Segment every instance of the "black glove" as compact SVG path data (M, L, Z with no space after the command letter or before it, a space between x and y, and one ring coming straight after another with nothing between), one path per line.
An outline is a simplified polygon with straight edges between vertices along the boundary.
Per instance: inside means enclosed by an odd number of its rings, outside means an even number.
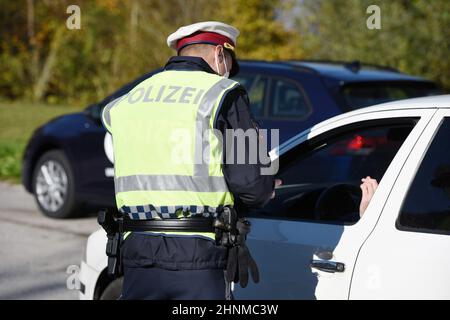
M234 245L229 249L226 276L228 282L239 282L242 288L246 287L248 283L248 269L250 269L253 281L258 284L259 280L259 270L246 245L245 244L246 236L250 231L250 223L244 219L239 219L236 226L237 232Z

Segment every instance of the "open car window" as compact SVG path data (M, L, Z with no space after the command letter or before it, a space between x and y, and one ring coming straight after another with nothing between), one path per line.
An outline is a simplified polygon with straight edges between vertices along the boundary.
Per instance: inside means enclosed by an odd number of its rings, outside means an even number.
M406 119L388 119L387 123L380 120L368 121L358 126L352 125L347 128L340 128L305 142L281 156L280 167L278 178L283 179L283 186L277 190L277 196L262 209L250 212L250 216L255 216L288 219L310 220L319 222L352 224L359 220L359 206L361 198L360 179L368 176L375 178L379 182L399 149L413 128L417 120L413 118Z

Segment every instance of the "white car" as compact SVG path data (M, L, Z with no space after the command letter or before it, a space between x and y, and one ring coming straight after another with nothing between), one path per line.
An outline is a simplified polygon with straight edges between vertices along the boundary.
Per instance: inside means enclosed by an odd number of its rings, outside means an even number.
M397 101L357 110L331 118L292 138L275 151L275 159L279 154L280 168L278 175L284 183L277 191L277 196L263 209L247 213L252 223L252 230L248 238L248 245L260 269L261 280L259 284L250 283L246 289L234 285L234 294L237 299L450 299L450 95ZM120 294L121 279L113 282L106 276L105 233L100 229L88 238L86 262L82 262L80 279L83 284L80 298L85 299L114 298ZM362 177L370 176L379 180L379 185L364 215L359 219L358 209L361 196L359 187Z

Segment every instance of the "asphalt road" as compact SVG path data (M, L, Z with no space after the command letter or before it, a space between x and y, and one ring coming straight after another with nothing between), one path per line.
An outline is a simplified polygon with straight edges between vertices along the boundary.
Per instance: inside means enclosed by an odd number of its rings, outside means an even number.
M67 290L67 282L71 273L67 273L69 266L75 266L79 266L84 253L87 238L89 234L99 228L94 215L85 218L66 220L56 220L45 217L37 208L32 195L28 194L21 185L13 185L0 182L0 299L78 299L78 290ZM71 270L76 270L75 267L71 267Z

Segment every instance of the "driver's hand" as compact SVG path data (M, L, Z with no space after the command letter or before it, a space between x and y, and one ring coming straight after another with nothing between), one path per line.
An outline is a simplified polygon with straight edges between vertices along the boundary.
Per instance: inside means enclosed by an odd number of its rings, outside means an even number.
M362 217L374 194L378 186L377 180L373 179L369 176L365 177L367 178L362 178L361 181L363 182L360 186L360 187L362 191L362 198L360 204L360 217Z
M275 188L277 188L277 187L282 185L282 180L280 179L275 179ZM275 196L275 189L272 194L271 198L272 200Z

